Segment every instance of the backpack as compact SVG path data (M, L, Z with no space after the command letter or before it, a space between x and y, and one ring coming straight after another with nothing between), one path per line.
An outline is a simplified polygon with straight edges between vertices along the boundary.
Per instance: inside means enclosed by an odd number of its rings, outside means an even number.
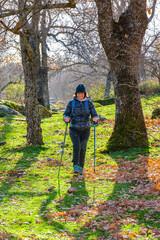
M89 116L90 114L89 104L88 101L83 102L85 103L85 107L86 111L88 114ZM72 102L72 110L71 112L72 114L75 108L75 99L73 99Z

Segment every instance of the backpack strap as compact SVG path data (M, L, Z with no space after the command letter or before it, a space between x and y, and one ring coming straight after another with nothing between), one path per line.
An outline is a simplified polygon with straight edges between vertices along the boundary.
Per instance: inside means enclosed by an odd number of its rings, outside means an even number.
M71 113L72 115L75 107L75 99L72 100L72 106Z

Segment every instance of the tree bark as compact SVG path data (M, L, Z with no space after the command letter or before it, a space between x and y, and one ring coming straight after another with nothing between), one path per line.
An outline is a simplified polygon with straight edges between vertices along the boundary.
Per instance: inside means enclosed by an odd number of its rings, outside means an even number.
M42 72L43 88L43 92L44 104L49 110L50 108L49 96L48 81L48 66L47 62L48 58L47 53L47 46L46 48L47 44L46 41L47 37L46 20L46 11L43 11L42 16L42 41L41 46L42 46L41 50L42 54Z
M48 68L47 66L43 67L39 65L39 68L37 82L37 97L39 104L44 106L48 108L49 110L50 108L49 96L48 81ZM44 63L44 56L42 56L43 61Z
M104 98L107 97L109 97L110 94L111 84L112 79L111 72L110 70L108 73L108 75L106 79L106 84L105 89Z
M39 46L37 54L39 55L37 55L38 59L38 70L37 85L37 99L40 105L45 106L43 94L43 84L42 71L41 62L40 57L41 59L40 52L40 46Z
M37 94L38 102L42 105L50 109L49 95L48 82L48 72L47 59L48 59L46 47L47 45L46 41L47 37L47 32L45 18L46 20L46 11L44 10L42 14L41 27L41 39L38 51L38 56L39 60L38 64L39 64L38 76L37 83ZM40 48L41 46L41 50L40 52ZM40 53L41 51L41 55Z
M36 87L37 75L37 59L35 55L34 56L34 51L32 51L32 54L28 52L24 43L24 41L21 37L21 43L22 63L24 71L25 85L25 100L26 112L27 132L27 143L33 145L42 145L43 143L42 134L42 130L40 124L41 121L39 113L39 104L37 100L37 91Z
M25 85L25 101L26 111L27 133L27 143L31 145L42 145L43 143L42 134L42 130L40 124L41 121L39 111L39 105L37 99L37 93L36 84L38 76L38 56L37 52L39 48L38 27L38 16L37 16L33 14L32 19L32 21L29 25L28 22L24 26L20 35L21 52L22 58L22 63L24 71ZM24 2L19 0L19 9L23 8L23 6Z
M118 23L113 20L111 0L96 0L98 11L98 25L100 38L105 51L108 58L114 86L116 110L115 117L115 124L113 132L107 144L107 151L113 151L135 147L148 147L148 139L141 104L138 82L138 70L139 58L144 34L148 24L148 20L146 14L146 0L137 1L139 0L132 0L128 8L120 17Z

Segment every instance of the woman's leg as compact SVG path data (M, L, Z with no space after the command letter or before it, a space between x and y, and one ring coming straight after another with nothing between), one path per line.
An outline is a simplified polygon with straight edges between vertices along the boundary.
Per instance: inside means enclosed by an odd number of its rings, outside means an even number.
M82 131L80 137L80 159L79 163L80 167L84 168L82 167L84 167L85 157L86 152L87 144L90 134L90 129L85 129L87 130Z
M80 160L80 136L79 132L74 129L71 128L70 131L70 137L73 144L73 161L72 159L73 165L78 165Z

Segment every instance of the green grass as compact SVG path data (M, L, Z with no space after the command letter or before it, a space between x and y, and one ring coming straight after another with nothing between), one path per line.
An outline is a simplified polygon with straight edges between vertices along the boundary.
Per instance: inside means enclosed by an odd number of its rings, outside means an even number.
M78 238L91 240L96 239L160 239L160 222L159 224L160 212L159 204L160 198L160 187L158 184L160 171L159 164L160 157L159 152L160 143L156 140L159 138L159 131L158 120L150 122L150 118L153 106L158 106L159 96L142 97L143 110L146 117L146 122L149 135L150 153L146 152L141 149L131 149L127 151L115 152L111 154L104 154L96 153L96 174L93 173L94 150L93 145L93 137L94 133L92 127L87 149L85 167L85 178L77 179L72 177L72 146L68 132L67 135L63 158L63 166L61 166L60 177L58 178L59 163L60 159L65 129L65 125L62 119L62 113L55 114L50 118L46 118L42 119L43 138L46 145L34 147L26 145L26 125L25 118L20 118L25 121L18 121L19 117L7 118L0 118L0 133L1 141L6 141L6 145L0 147L0 239L74 239ZM108 119L106 122L96 126L96 150L103 148L112 133L115 107L113 105L96 108L98 113L104 116ZM68 194L68 190L71 186L76 188L77 192ZM54 186L53 191L47 191L50 186ZM47 160L50 157L51 161Z

